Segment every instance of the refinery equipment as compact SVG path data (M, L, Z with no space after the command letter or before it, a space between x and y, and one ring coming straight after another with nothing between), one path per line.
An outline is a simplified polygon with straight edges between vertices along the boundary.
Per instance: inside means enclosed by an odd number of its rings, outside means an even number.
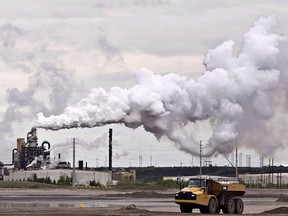
M28 132L27 137L27 142L25 142L25 138L18 138L17 141L17 151L12 154L12 160L14 164L14 168L21 169L26 169L31 168L35 169L40 168L45 166L49 166L50 162L50 143L47 141L43 141L41 145L39 147L38 144L37 132L36 128L32 128L30 132Z

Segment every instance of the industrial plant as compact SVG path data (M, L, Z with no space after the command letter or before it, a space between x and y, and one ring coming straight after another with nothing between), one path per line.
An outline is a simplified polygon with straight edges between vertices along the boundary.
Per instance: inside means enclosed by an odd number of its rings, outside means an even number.
M76 169L75 154L75 142L73 142L73 165L67 161L61 160L60 154L58 154L58 160L51 160L51 145L49 141L38 142L37 132L37 128L32 128L27 134L27 138L17 138L16 148L12 149L11 163L4 163L0 162L0 181L27 181L35 174L40 178L49 178L53 181L58 181L61 176L68 177L74 180L71 184L88 185L90 181L98 182L103 185L107 185L120 180L136 180L136 172L137 174L137 179L153 180L170 179L176 179L179 175L184 176L194 176L199 174L199 167L202 174L206 176L216 175L233 177L236 174L232 162L230 167L220 167L209 165L197 167L191 165L191 167L181 167L181 169L174 167L163 167L163 168L151 166L145 167L122 168L117 169L112 167L112 141L113 131L110 127L109 132L108 148L107 155L109 160L107 166L100 168L89 168L83 164L83 160L79 160ZM271 166L269 158L269 167L262 166L259 168L254 167L255 172L250 172L251 166L244 167L240 164L238 177L248 184L254 184L260 187L265 187L271 184L275 184L280 187L288 182L288 177L285 175L287 169L273 166L273 158ZM9 167L14 169L9 169L10 173L6 172L4 176L4 167ZM202 161L201 156L199 161ZM250 175L246 173L251 173Z
M53 181L57 181L61 176L65 176L73 178L73 183L76 184L87 185L91 181L98 182L103 185L106 185L112 181L112 129L109 129L109 171L84 170L83 164L82 160L78 161L78 168L79 169L75 170L75 158L73 157L74 162L72 168L69 162L60 160L60 153L59 156L59 161L55 164L52 165L50 158L50 142L44 140L39 146L37 134L37 129L33 127L27 134L27 138L17 138L17 146L12 151L12 163L2 163L0 160L0 180L17 181L27 181L31 176L36 175L41 178L45 178L49 177ZM13 169L8 177L4 175L4 167L13 165ZM75 150L74 148L74 155L75 157Z

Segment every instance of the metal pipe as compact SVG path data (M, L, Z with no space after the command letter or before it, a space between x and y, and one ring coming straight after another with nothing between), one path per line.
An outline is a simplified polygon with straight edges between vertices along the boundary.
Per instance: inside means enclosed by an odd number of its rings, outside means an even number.
M14 155L16 150L18 153L18 149L16 148L15 147L12 151L12 163L10 164L3 164L3 166L10 166L14 165L15 160L14 159Z
M27 140L26 138L28 144L29 137L33 134L32 133L31 131L27 133Z
M50 149L50 143L47 141L43 141L41 147L42 145L42 149L44 149L44 145L47 144L48 145L48 149Z
M235 168L235 167L231 161L229 160L227 156L223 155L225 159L229 162L231 166Z

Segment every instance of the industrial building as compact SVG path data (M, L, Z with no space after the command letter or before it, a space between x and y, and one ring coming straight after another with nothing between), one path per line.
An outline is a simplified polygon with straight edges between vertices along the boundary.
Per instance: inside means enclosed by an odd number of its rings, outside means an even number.
M5 176L4 179L6 181L26 181L29 179L27 178L33 179L33 175L37 174L37 178L44 178L49 177L53 182L55 179L56 183L59 180L60 176L68 177L72 177L73 170L69 169L50 169L52 170L46 169L48 170L31 170L15 171L10 173L10 176ZM89 185L90 181L93 181L98 182L102 185L107 185L111 183L112 181L112 176L110 172L91 171L83 170L76 170L75 173L75 182L80 185Z
M12 166L13 164L15 169L23 170L29 168L38 169L49 166L50 162L50 143L47 141L43 141L41 145L39 147L38 143L37 132L36 128L32 128L30 132L27 133L27 142L25 142L25 138L18 138L17 141L17 148L13 149L12 156Z
M26 181L33 178L36 173L37 178L45 178L49 177L53 181L57 182L61 176L73 178L73 183L81 185L89 185L89 183L93 181L101 184L102 185L106 185L111 184L112 180L112 129L109 129L109 164L108 171L83 170L83 161L79 161L79 168L73 170L69 162L60 161L55 167L51 167L50 156L50 143L47 141L43 141L41 145L38 145L37 131L36 128L32 128L28 133L26 143L24 138L17 138L17 147L12 150L12 164L4 164L0 161L0 180L11 181ZM11 171L9 176L4 176L4 166L11 166L14 165L14 169ZM73 177L73 173L75 173L74 179ZM59 156L60 159L60 153Z
M248 185L255 185L258 187L266 187L271 184L272 185L276 185L277 187L281 187L286 184L288 183L288 173L268 173L264 174L241 174L240 173L239 178L243 179L241 180Z

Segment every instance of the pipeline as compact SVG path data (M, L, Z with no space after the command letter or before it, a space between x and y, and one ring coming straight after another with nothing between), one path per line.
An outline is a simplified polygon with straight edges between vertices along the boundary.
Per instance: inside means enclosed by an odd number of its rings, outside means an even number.
M41 147L42 145L42 149L44 149L44 145L47 144L48 145L48 149L50 149L50 143L47 141L43 141ZM47 150L46 148L45 150Z
M18 151L17 147L16 149L15 147L12 151L12 163L10 164L3 164L3 166L10 166L14 165L14 159L15 151L19 152Z

